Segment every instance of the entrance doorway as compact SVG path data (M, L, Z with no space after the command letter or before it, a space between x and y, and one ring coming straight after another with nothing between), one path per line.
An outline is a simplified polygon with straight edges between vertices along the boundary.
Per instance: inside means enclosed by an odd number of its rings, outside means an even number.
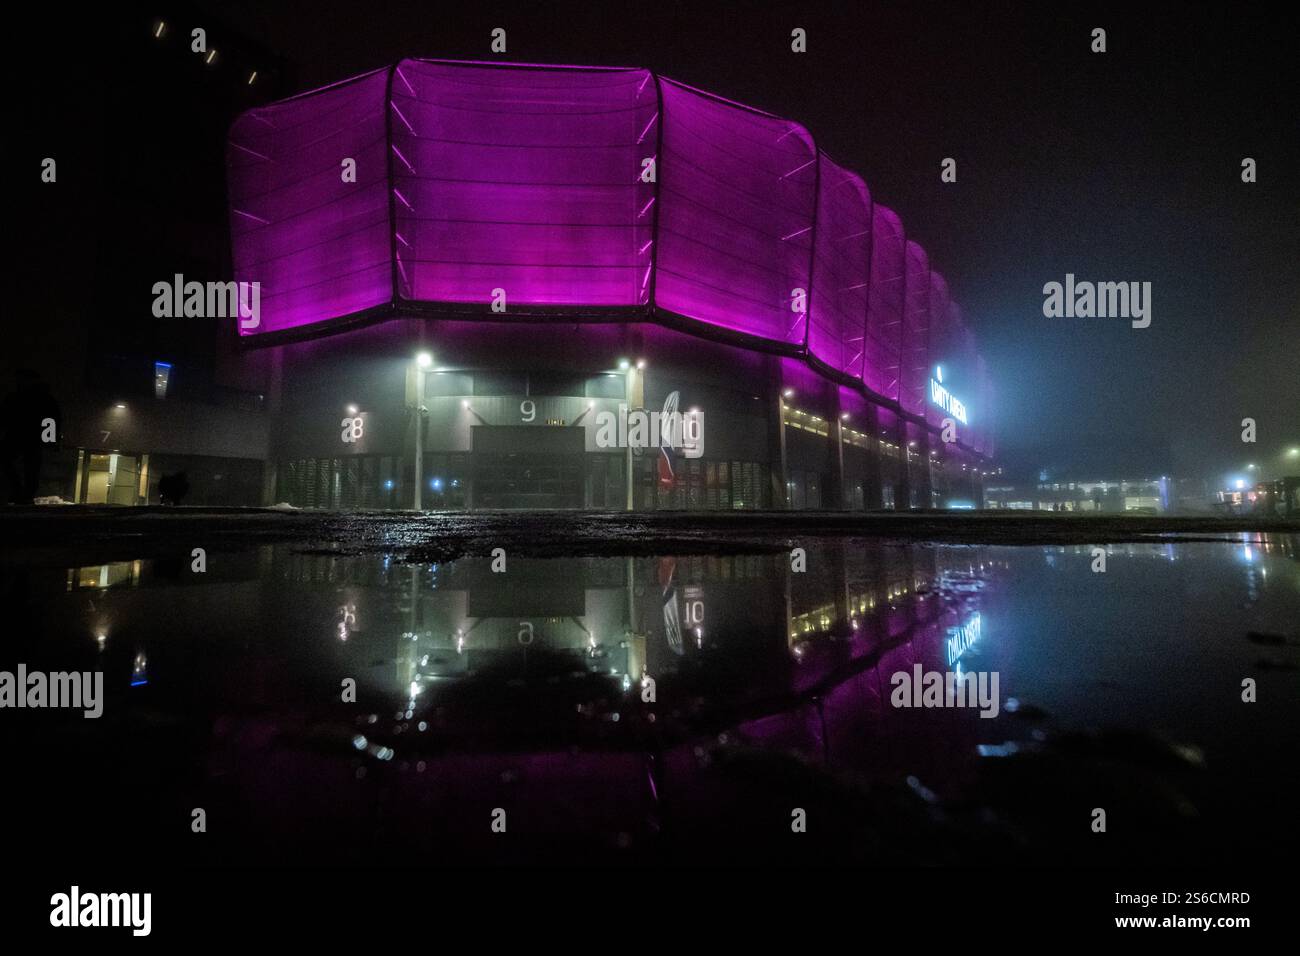
M476 509L579 509L584 507L584 475L585 433L581 427L533 426L476 426L472 429L473 467L472 506Z
M76 503L133 505L145 503L148 491L148 455L132 455L113 452L99 452L80 450L78 457Z

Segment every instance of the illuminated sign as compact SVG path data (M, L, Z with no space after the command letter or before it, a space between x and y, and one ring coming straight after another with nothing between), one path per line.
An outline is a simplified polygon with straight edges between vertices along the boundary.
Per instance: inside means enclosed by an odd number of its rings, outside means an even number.
M930 378L930 398L932 402L940 407L954 419L964 425L969 423L965 405L948 391L942 383L943 376L941 367L936 366L935 377Z
M946 643L947 661L950 668L957 662L968 649L980 640L982 622L980 613L976 612L964 625L949 628Z

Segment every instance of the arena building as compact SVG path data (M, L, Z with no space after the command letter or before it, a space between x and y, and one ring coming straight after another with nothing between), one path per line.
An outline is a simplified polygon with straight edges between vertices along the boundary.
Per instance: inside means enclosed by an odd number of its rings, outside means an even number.
M232 263L239 294L240 375L267 403L262 501L335 508L849 509L959 507L980 502L993 451L989 376L945 280L891 210L875 202L862 178L831 160L802 126L643 70L405 60L388 68L246 112L230 127L228 152Z

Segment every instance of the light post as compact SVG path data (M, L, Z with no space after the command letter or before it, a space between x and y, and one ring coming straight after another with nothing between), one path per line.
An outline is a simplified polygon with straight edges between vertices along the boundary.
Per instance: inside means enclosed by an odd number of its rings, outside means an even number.
M415 412L414 473L414 509L418 511L422 510L422 444L423 421L422 416L425 409L422 403L424 390L424 378L426 369L432 364L432 356L425 350L416 355L415 379L416 391L414 408Z
M634 506L633 459L633 453L630 440L625 450L625 478L626 494L625 507L626 511L632 511ZM632 371L630 361L623 359L618 362L619 369L624 372L625 382L625 400L629 418L632 411L633 394Z

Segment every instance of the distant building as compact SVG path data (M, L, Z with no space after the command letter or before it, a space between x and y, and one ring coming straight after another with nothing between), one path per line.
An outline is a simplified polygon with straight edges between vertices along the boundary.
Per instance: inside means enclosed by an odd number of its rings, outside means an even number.
M1215 496L1217 509L1235 514L1265 514L1289 516L1300 516L1300 476L1289 476L1271 480L1260 481L1251 486L1219 490Z
M994 509L1113 513L1164 513L1174 509L1175 501L1181 504L1180 511L1197 499L1194 495L1195 483L1177 482L1165 476L1156 478L1072 481L1064 480L1041 480L1035 483L989 485L985 487L984 507Z

